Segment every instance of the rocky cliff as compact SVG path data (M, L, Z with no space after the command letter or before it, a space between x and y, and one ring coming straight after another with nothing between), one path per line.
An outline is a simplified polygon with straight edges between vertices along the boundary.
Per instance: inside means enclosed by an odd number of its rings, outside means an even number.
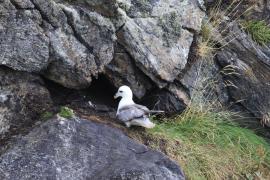
M168 115L181 112L190 104L199 83L203 86L213 78L216 83L211 86L211 98L217 99L220 104L238 110L252 117L256 127L262 119L265 126L270 126L270 46L257 44L228 14L224 31L219 31L217 37L225 37L218 44L217 50L208 62L198 54L198 47L202 39L203 20L209 18L209 10L213 5L213 1L181 0L66 0L0 0L0 135L2 147L0 153L0 178L5 179L88 179L183 179L184 176L179 166L160 153L151 150L134 142L116 128L90 122L82 118L60 121L55 118L45 122L42 116L47 112L55 112L60 105L71 104L80 116L81 111L90 110L94 113L107 112L108 117L113 116L116 103L111 100L114 90L125 83L134 91L135 99L156 109L165 110ZM269 19L269 3L261 1L257 3L254 11L247 18ZM240 15L246 4L237 5ZM88 101L99 102L92 106L88 106ZM97 121L92 115L88 120ZM21 134L20 138L11 138ZM236 34L235 38L228 38ZM107 122L113 121L112 117ZM221 6L227 7L226 3Z

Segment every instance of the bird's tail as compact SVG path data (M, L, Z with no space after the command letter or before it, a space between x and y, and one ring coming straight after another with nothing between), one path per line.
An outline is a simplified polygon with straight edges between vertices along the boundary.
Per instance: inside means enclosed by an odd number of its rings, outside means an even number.
M130 125L143 126L141 127L150 128L154 128L155 126L156 125L152 122L151 122L149 118L145 117L137 119L135 119L131 121Z
M152 122L147 118L147 119L143 124L143 125L145 128L149 128L150 129L155 127L155 124Z
M165 111L157 110L150 110L150 113L165 113Z

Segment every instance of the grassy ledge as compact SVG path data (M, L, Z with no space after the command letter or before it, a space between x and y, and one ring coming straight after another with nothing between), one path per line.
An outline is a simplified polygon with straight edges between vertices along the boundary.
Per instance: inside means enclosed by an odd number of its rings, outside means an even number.
M270 43L270 27L265 21L261 21L252 20L248 21L243 21L241 24L244 29L248 33L250 34L253 40L257 42L257 43L261 45L265 45L269 43Z
M165 152L169 156L179 162L185 173L188 179L252 179L261 178L270 179L270 147L264 139L258 136L252 131L238 126L234 123L231 120L233 114L229 112L216 112L206 111L195 107L191 107L180 116L160 122L157 122L156 128L146 131L144 139L150 139L147 144L152 148Z

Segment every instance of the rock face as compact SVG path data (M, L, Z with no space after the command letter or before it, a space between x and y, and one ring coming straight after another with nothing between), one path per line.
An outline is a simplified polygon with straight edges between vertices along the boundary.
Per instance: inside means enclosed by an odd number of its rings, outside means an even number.
M29 74L28 73L18 72L8 69L9 68L0 67L0 139L3 138L6 133L17 130L18 132L22 128L32 125L39 117L44 111L48 109L52 106L52 102L48 90L43 86L43 82L38 76Z
M66 87L74 89L81 89L90 86L93 79L102 73L118 88L121 84L126 84L132 87L137 98L141 99L152 89L166 90L173 94L168 86L172 83L186 66L190 48L195 32L200 30L201 23L204 13L196 0L187 0L181 1L169 0L165 2L161 1L123 0L110 0L95 1L81 0L77 1L61 0L2 0L0 4L1 13L0 24L0 37L1 43L0 50L0 64L18 70L37 73ZM186 104L180 97L181 104Z
M91 86L94 78L105 77L116 89L123 84L131 87L137 100L141 100L157 109L164 110L169 114L183 111L201 87L206 92L204 85L210 85L209 91L216 90L207 97L219 100L222 105L236 104L261 119L265 125L270 126L270 53L269 48L259 46L244 32L235 25L222 29L223 41L216 44L222 46L210 63L191 55L196 54L202 19L205 15L202 0L62 0L0 0L0 140L14 132L18 133L26 127L33 126L43 112L51 108L52 104L50 94L45 87L42 78L48 79L67 88L79 90ZM20 138L5 151L0 150L0 179L121 179L184 179L183 174L179 167L165 156L131 140L120 131L107 126L76 118L67 120L52 119L29 131L29 134ZM243 14L244 7L250 3L255 3L255 9L246 18L264 19L269 22L270 1L260 0L258 1L241 1L234 14ZM206 6L211 7L215 1L205 0ZM228 8L228 1L224 2L220 10ZM109 111L111 108L100 106L102 111ZM233 37L237 33L237 38L229 40L225 37ZM100 88L108 95L110 90ZM223 21L229 21L233 17L226 17ZM210 80L219 82L212 86ZM64 93L60 99L67 98ZM87 99L81 94L81 99ZM86 107L88 103L81 103Z
M157 84L160 88L165 87L168 82L172 82L185 66L187 62L189 51L194 35L182 27L199 30L202 19L204 15L194 1L170 1L166 2L160 1L131 1L131 3L127 15L132 18L128 18L124 26L118 31L117 36L120 43L125 47L128 52L134 59L138 67Z
M228 30L227 35L234 33L237 34L237 38L230 42L229 45L224 48L218 53L216 58L221 67L224 69L223 77L225 82L227 82L230 96L234 102L240 103L244 108L253 113L256 117L261 119L269 117L270 107L270 53L269 48L262 47L254 43L251 38L245 32L241 31L237 25L234 25ZM265 122L269 123L270 118Z
M50 79L61 84L66 87L78 89L91 85L92 77L103 71L105 65L109 63L113 57L113 46L115 39L115 29L111 21L97 13L86 9L71 7L67 5L61 4L51 0L13 1L6 0L0 2L1 16L0 36L1 44L0 64L18 70L41 73Z
M126 84L130 86L133 91L134 95L138 98L142 98L147 92L149 89L153 88L153 84L150 79L139 70L136 66L129 54L119 45L117 46L116 46L114 58L111 63L106 66L105 73L106 77L110 80L115 87L119 87L124 84Z
M26 10L20 9L16 9L14 5L9 1L0 1L0 10L1 14L0 23L0 64L13 68L13 69L31 72L38 72L46 68L48 63L49 57L49 40L41 27L42 23L42 18L40 14L37 10L31 8ZM27 4L22 5L20 6L27 8ZM31 3L29 1L29 6L33 7Z
M64 0L1 0L0 5L0 64L19 71L34 72L63 86L74 89L82 89L90 86L93 80L103 73L116 88L124 84L128 85L133 89L135 97L140 100L147 98L151 95L150 100L155 107L171 112L178 112L184 109L189 103L197 77L196 72L202 67L208 69L207 71L216 73L221 68L232 65L240 69L242 65L251 70L246 71L253 73L257 80L247 77L240 84L238 78L234 77L228 79L224 75L225 83L229 81L237 84L241 87L238 91L232 90L229 95L222 84L223 80L219 77L220 86L217 95L221 102L225 104L233 99L238 100L246 99L262 88L264 91L256 93L258 97L254 97L258 102L255 109L251 110L257 117L268 117L269 109L268 96L262 100L259 99L268 93L268 85L269 50L252 44L252 40L237 39L231 43L231 47L227 46L217 57L218 67L214 62L212 67L202 66L197 63L189 63L190 55L201 27L201 22L205 15L202 1L192 0L168 0L164 1L156 0L147 1L143 0L80 0L76 1ZM269 20L269 1L243 1L236 7L237 12L231 14L243 13L243 9L252 2L256 6L248 18L253 18ZM215 2L211 0L206 0L205 3L209 10ZM227 1L222 4L221 10L229 6ZM253 100L244 108L251 109ZM243 96L233 94L240 91ZM231 58L240 59L233 62ZM250 88L253 93L246 92ZM239 34L245 35L244 31ZM257 73L258 69L263 70Z
M179 167L161 153L148 149L146 146L138 144L126 136L119 130L103 125L90 122L86 120L76 118L74 119L51 119L39 127L34 128L28 135L21 138L0 157L0 178L5 180L44 179L64 179L69 180L80 179L103 180L113 179L122 180L130 180L141 179L148 180L152 179L161 180L179 180L184 179L184 175Z
M144 104L145 104L149 107L153 107L155 109L161 109L165 111L166 115L174 115L176 111L177 112L182 112L185 108L189 102L189 98L182 88L175 85L172 86L169 86L169 89L165 88L164 89L155 91L148 95L142 100Z
M249 20L253 19L260 20L264 20L270 23L270 3L269 1L261 0L252 1L248 0L244 0L240 1L222 1L220 7L224 10L228 8L229 6L234 7L236 7L233 14L232 12L231 15L237 17L242 16L246 19L250 19ZM209 8L213 8L216 4L217 1L213 0L205 0L205 5ZM248 11L246 10L249 9Z
M50 38L52 45L51 63L48 68L48 70L44 73L46 77L70 88L79 89L89 86L92 80L92 76L97 77L98 73L102 72L105 65L112 61L114 49L113 48L113 43L115 39L114 34L115 29L110 21L97 13L81 9L76 9L59 3L59 11L63 13L63 19L67 18L65 24L61 27L50 31Z

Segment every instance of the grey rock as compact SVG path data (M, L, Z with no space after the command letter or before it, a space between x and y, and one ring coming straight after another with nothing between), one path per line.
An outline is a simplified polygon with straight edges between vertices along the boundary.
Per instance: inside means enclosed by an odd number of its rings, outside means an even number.
M48 90L41 84L43 84L42 80L37 76L22 72L17 72L4 67L0 67L0 139L4 137L5 134L15 130L19 132L20 129L33 125L40 115L52 106L52 102Z
M191 44L193 35L187 31L183 30L179 26L179 38L174 37L173 40L176 40L177 42L162 41L162 39L165 35L161 27L157 25L158 21L155 19L149 18L147 19L138 19L134 20L132 19L128 20L123 28L117 34L119 43L124 46L129 53L134 59L138 67L148 76L161 88L165 86L167 82L172 82L184 67L186 64L189 48ZM181 41L184 44L180 44Z
M248 19L252 19L263 20L267 22L269 25L270 21L270 1L258 0L256 1L254 1L249 4L242 3L242 6L239 7L240 10L239 11L238 9L239 13L243 13L248 7L248 6L253 5L253 7L250 12L245 15L245 18Z
M51 62L47 69L44 73L45 77L58 83L64 86L69 88L78 89L89 86L92 80L92 74L97 74L97 66L95 62L95 57L90 53L89 53L88 49L79 42L77 40L73 35L68 35L64 32L58 29L50 34L51 43L52 49L51 53L53 54L51 57Z
M172 82L186 65L189 51L194 35L182 27L192 29L195 31L200 29L201 21L204 15L204 14L197 5L197 3L192 1L171 1L164 3L161 1L143 1L137 0L131 2L130 10L126 14L133 18L128 18L124 26L117 32L118 42L123 46L136 62L137 66L161 88L165 87L168 82Z
M190 97L187 93L186 91L181 84L177 83L172 83L165 88L156 90L150 93L144 98L143 99L143 103L155 110L161 110L165 111L166 115L174 115L177 113L184 111L187 106L188 106L190 101Z
M234 18L242 16L245 20L263 20L269 23L270 23L270 1L261 0L257 0L255 1L235 1L233 6L234 8L234 12L229 14L231 15L229 16L234 16ZM211 8L215 7L218 2L219 1L211 0L205 0L205 3L209 10L209 8ZM222 10L228 9L229 6L231 6L232 1L223 1L219 6L221 7L221 11ZM247 12L248 9L248 14Z
M35 7L33 3L32 4L31 0L11 0L11 1L16 8L19 9L34 9Z
M83 44L89 49L90 53L94 54L97 59L97 63L100 67L98 68L103 69L104 65L108 63L112 60L114 51L113 50L114 41L116 40L115 33L115 29L113 24L110 19L103 16L96 12L89 11L81 8L75 9L73 7L69 7L61 5L62 8L67 15L69 24L72 28L74 32L74 36Z
M78 0L74 1L66 0L55 0L55 2L65 4L63 3L67 3L73 6L87 7L85 8L87 9L91 9L95 10L95 11L103 16L107 17L111 17L115 16L115 14L117 10L118 7L117 2L119 0L90 0L92 1L86 0Z
M102 16L111 20L115 27L117 29L123 25L125 23L126 15L123 10L124 9L122 1L123 0L109 0L111 1L105 0L90 0L92 1L86 0L78 0L74 1L60 0L54 0L55 2L63 4L67 4L67 3L73 7L80 7L80 9L86 10L90 10L99 14Z
M171 93L172 93L177 100L183 102L184 106L185 104L184 108L190 104L190 96L186 91L182 85L182 84L179 83L175 81L175 82L169 85L166 89ZM175 111L171 111L174 112L178 112L180 111L176 109Z
M174 14L178 17L180 21L179 22L182 26L199 31L201 26L201 21L204 16L204 12L200 9L200 5L198 1L196 0L183 0L179 1L175 0L169 0L165 1L157 0L152 0L148 1L142 0L131 0L133 1L126 0L126 2L130 2L130 6L128 12L127 10L127 15L132 18L147 18L151 17L155 18L166 17L167 15Z
M194 62L190 63L191 65L186 67L185 71L177 78L177 82L181 83L192 99L193 103L198 104L211 101L219 102L220 105L227 106L229 102L229 96L220 71L220 67L215 63L214 56L210 56L206 58L194 57ZM215 107L218 108L218 105Z
M31 1L35 6L35 7L40 13L42 17L43 21L50 24L54 29L63 27L62 28L67 26L67 18L66 18L64 13L59 5L52 0L31 0Z
M34 0L28 1L14 0L10 1L6 0L1 2L0 35L0 41L2 42L0 46L0 64L4 65L16 70L41 73L48 78L66 87L78 89L84 88L90 85L93 77L97 77L98 73L103 72L104 66L112 60L114 51L113 47L115 39L115 29L113 24L109 18L104 17L98 13L81 7L77 7L51 0Z
M47 70L44 74L47 78L59 83L66 87L77 89L85 88L90 85L92 81L92 77L97 77L98 74L104 70L104 66L112 60L114 51L113 46L115 39L114 31L115 32L113 24L107 19L95 12L91 12L80 8L78 9L61 4L57 7L61 7L67 19L66 26L62 26L61 28L51 31L49 36L51 41L52 48L50 60L51 62Z
M117 88L123 85L127 85L132 88L133 93L136 97L140 99L141 98L148 92L146 91L152 89L152 83L147 76L144 75L136 66L129 54L125 52L122 47L118 45L116 48L116 52L115 53L114 58L111 63L106 66L105 73L106 76L111 82Z
M17 9L8 1L1 1L0 4L1 15L0 22L0 65L4 65L14 69L19 70L31 72L38 72L46 68L48 63L49 55L49 41L48 37L44 34L43 29L40 27L42 23L42 19L38 11L33 9L29 9L25 10Z
M153 179L160 180L179 180L184 179L183 173L178 165L163 154L149 149L146 146L139 144L125 135L121 131L102 124L98 124L78 118L72 119L53 119L49 120L40 126L35 128L27 135L19 139L8 149L0 156L0 176L2 180L46 179L54 179L77 180L81 179L102 180L114 179L121 180L133 180L138 179L149 180Z
M0 103L3 103L7 101L8 99L8 94L4 92L3 91L0 95Z
M171 88L175 80L187 65L188 56L195 32L200 30L201 21L205 14L196 0L189 1L185 0L181 1L170 0L166 1L120 0L94 0L90 1L86 0L71 1L67 0L1 0L0 37L1 42L0 64L4 65L16 70L36 72L51 80L68 88L77 89L82 89L90 86L94 78L98 78L99 74L103 74L117 87L123 84L127 84L133 89L135 96L139 99L143 98L149 91L158 87L159 90L163 88L181 101L187 101L179 94L186 94L182 88ZM114 52L116 43L122 44L122 52Z
M232 33L237 34L235 40L231 41L228 46L222 49L217 55L217 60L223 69L223 76L224 80L227 85L230 95L234 102L238 102L249 111L253 113L256 117L261 119L269 113L270 109L270 54L269 49L260 46L254 43L251 38L244 32L239 29L237 25L232 25L228 32L228 34Z

